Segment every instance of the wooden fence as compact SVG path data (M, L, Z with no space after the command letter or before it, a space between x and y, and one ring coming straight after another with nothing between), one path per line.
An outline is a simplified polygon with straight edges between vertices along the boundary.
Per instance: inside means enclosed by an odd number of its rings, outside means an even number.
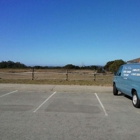
M0 79L30 79L35 80L50 79L73 80L92 80L96 81L97 80L103 80L103 79L108 77L110 75L106 74L107 75L100 73L100 74L95 72L92 70L74 70L58 69L0 69Z

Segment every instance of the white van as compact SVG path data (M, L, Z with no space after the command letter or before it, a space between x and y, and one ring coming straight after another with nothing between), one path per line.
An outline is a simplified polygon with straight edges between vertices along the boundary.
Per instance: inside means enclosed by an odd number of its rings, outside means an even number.
M134 106L135 107L139 108L140 106L140 63L136 63L134 64L125 64L121 66L116 74L115 74L113 82L113 93L114 95L118 95L118 91L122 92L122 93L127 95L131 97L132 97L132 102Z

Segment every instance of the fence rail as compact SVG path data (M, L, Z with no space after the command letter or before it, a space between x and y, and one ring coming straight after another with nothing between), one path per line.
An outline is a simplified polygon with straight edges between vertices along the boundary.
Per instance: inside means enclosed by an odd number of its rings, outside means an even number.
M107 75L100 73L102 74L96 73L92 70L73 70L57 69L42 69L44 70L36 69L26 69L21 70L13 69L5 70L1 69L0 72L0 79L29 79L36 80L51 79L68 80L95 80L93 81L100 80L107 80L107 78L111 75L109 74L105 74Z

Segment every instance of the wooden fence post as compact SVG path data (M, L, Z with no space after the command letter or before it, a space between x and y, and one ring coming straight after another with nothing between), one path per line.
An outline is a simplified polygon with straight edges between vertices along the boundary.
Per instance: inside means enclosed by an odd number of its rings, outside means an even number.
M94 81L96 81L96 71L94 69Z
M96 81L96 74L94 72L94 81Z
M32 80L34 80L34 67L32 70Z
M66 70L66 81L68 81L68 70Z

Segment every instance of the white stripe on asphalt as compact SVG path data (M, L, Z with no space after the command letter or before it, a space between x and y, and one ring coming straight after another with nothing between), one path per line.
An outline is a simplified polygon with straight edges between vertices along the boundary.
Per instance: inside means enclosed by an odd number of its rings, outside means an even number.
M15 91L10 92L6 94L0 96L1 97L3 97L16 92L19 90L15 90Z
M34 113L38 111L36 110L39 110L51 97L55 94L57 93L55 92L49 96L37 109L33 111Z
M102 107L105 114L105 116L109 116L108 115L105 109L105 108L102 103L97 94L95 92L96 97L98 100L101 106Z

